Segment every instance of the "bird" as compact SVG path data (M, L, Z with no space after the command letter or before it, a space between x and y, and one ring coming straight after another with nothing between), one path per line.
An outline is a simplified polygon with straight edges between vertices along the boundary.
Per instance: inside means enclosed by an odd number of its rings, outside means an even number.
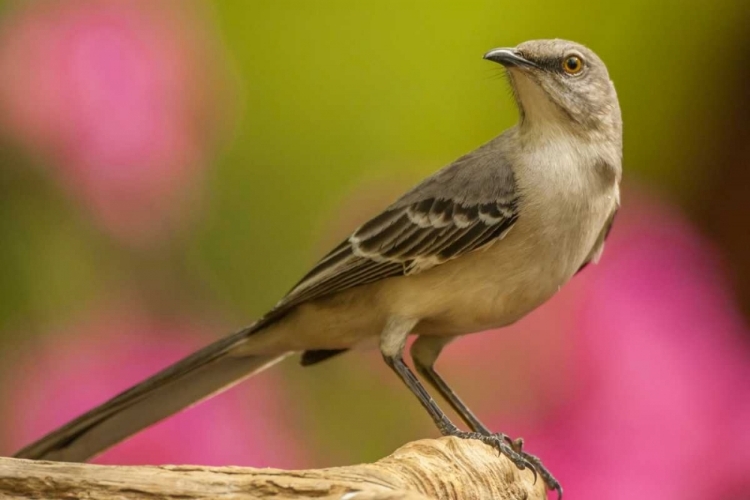
M543 304L584 267L599 260L619 206L622 171L622 118L616 91L605 64L592 50L578 43L559 39L525 41L515 47L491 49L483 58L503 65L519 115L517 124L423 180L325 255L269 312L254 323L199 350L22 449L15 457L62 461L84 461L155 422L222 391L298 352L303 366L320 363L357 346L375 340L385 362L417 398L443 435L482 441L508 457L520 469L529 468L561 497L563 488L537 457L526 452L522 440L488 430L433 367L443 348L462 335L508 326ZM462 430L448 418L404 359L407 337L417 336L409 351L418 374L451 405L470 430Z

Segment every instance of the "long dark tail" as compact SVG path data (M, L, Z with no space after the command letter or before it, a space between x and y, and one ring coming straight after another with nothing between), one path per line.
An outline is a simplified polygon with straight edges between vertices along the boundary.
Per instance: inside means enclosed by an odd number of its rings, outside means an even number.
M247 343L252 334L260 330L261 325L257 323L251 327L218 341L187 357L101 405L93 409L21 450L14 456L23 458L78 462L85 461L135 433L164 418L228 388L278 362L290 353L265 354L261 355L243 354L249 350L236 348Z

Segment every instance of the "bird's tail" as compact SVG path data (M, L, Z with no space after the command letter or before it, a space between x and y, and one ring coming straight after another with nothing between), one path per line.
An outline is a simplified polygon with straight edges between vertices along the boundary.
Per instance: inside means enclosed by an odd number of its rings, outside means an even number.
M21 450L14 456L22 458L77 462L85 461L135 433L164 418L228 388L276 363L291 353L281 352L270 354L254 354L243 346L253 339L250 335L257 332L261 325L258 324L218 341L187 357L101 405L93 409Z

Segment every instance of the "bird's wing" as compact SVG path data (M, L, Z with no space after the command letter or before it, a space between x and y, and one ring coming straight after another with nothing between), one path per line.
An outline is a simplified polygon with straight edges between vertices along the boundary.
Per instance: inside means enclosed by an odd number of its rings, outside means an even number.
M610 216L602 229L598 238L594 246L584 262L578 269L577 273L579 273L591 263L597 264L604 250L604 245L613 227L615 217L619 209L616 207Z
M500 152L489 143L475 152L463 157L423 182L380 214L363 225L319 262L286 296L276 307L274 313L282 313L299 304L354 287L393 277L417 273L451 260L503 238L518 218L518 197L512 170Z

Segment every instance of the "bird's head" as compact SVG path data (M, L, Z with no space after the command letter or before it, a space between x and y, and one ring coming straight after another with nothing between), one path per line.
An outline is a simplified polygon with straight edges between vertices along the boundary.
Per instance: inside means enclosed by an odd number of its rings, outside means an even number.
M621 116L616 92L605 65L593 51L577 43L558 39L527 41L513 48L499 48L491 50L484 55L485 59L502 64L506 69L520 111L522 127L557 124L582 133L596 132L618 137L621 133Z

